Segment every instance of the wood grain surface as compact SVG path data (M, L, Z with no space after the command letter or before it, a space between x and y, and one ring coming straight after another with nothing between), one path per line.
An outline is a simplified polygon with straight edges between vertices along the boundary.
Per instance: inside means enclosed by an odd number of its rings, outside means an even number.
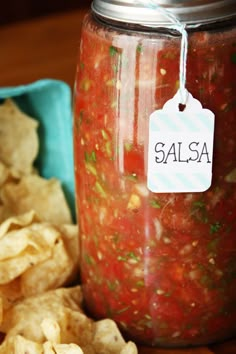
M68 10L80 9L84 7L88 7L92 1L90 0L42 0L38 1L32 0L13 0L9 1L1 1L0 21L0 25L6 24L29 19L30 18L35 18L40 16L47 15L54 13L59 13Z
M79 42L82 20L87 10L84 9L51 16L38 19L0 27L0 41L1 45L0 56L0 86L12 86L26 84L42 78L53 78L63 80L69 84L73 90L73 86L76 68L76 64ZM138 353L143 354L236 354L236 339L225 343L213 346L188 349L164 349L140 347Z
M1 45L0 56L0 86L11 86L28 83L43 78L54 78L63 80L73 87L81 26L81 23L86 10L81 10L76 12L72 12L56 15L0 27L0 41Z

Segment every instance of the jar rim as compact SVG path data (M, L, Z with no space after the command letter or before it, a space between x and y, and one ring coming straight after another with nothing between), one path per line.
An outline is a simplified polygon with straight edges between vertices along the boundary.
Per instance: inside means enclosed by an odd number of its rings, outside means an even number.
M171 12L178 20L190 26L195 26L230 19L236 16L236 0L195 0L194 2L191 0L157 0L156 4ZM149 6L145 4L145 1L129 0L93 0L92 5L92 9L96 14L111 20L148 26L158 27L162 26L164 27L170 25L170 21L162 12L158 12L154 6Z

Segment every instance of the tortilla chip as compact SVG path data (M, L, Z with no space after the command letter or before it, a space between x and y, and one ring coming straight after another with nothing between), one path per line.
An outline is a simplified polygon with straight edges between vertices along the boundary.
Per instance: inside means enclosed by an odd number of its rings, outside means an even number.
M56 353L57 354L82 354L84 353L81 348L77 345L73 344L56 344L58 345L54 345L53 347Z
M120 354L138 354L137 346L133 342L129 341L130 342L126 343L122 350L121 350Z
M13 167L17 170L22 172L25 174L31 172L33 163L38 153L39 147L37 132L38 122L22 112L12 100L8 99L0 107L0 159L7 167Z
M22 336L21 335L17 335L14 339L14 353L17 354L42 354L42 346L38 343L28 340Z
M46 292L40 295L33 296L25 299L15 304L4 313L2 324L0 326L0 331L7 334L4 341L4 346L14 337L21 335L26 340L35 342L41 344L46 353L50 354L52 350L59 354L64 354L66 349L71 353L78 353L91 354L137 354L137 349L135 344L131 342L126 343L123 338L117 326L113 320L108 319L95 322L86 316L81 308L83 299L80 286L68 288L63 288Z
M12 101L8 100L0 107L0 133L3 137L0 142L0 224L0 267L0 332L6 335L0 347L0 354L133 354L137 354L137 346L131 342L126 343L114 321L107 319L96 322L86 316L81 307L83 299L80 286L68 288L61 288L75 280L79 269L79 256L78 225L72 225L71 213L64 195L60 182L54 178L47 180L39 176L32 166L38 151L38 140L36 132L38 123L20 111Z
M48 290L53 289L60 287L64 285L68 285L71 281L75 279L78 274L79 268L80 267L76 267L79 258L78 253L74 259L68 254L62 239L59 239L52 249L52 253L51 257L44 261L36 264L28 269L22 274L21 279L21 288L23 296L25 297L41 293Z
M27 340L23 336L19 335L12 337L7 340L6 339L0 347L0 354L42 354L42 348L41 344Z
M56 224L71 224L72 220L71 213L60 183L58 180L53 178L49 180L44 179L37 175L29 175L23 177L18 184L8 183L3 186L0 197L6 211L5 213L8 217L10 216L22 214L31 210L35 210L40 219L46 221Z
M77 225L63 225L56 227L52 224L44 222L39 222L36 213L32 211L25 214L15 217L10 218L0 225L0 283L4 288L4 304L8 307L9 298L13 298L8 294L7 287L12 287L12 281L19 277L21 283L17 293L19 298L34 295L52 289L66 285L77 277L79 269L78 228ZM1 293L1 285L0 287L0 295ZM15 301L16 299L13 295Z
M53 344L51 342L47 341L48 342L43 343L43 352L41 353L46 354L55 354L55 350L53 348Z
M46 339L51 342L51 343L56 344L61 342L60 329L60 328L57 322L56 321L49 318L46 318L42 321L41 326L41 327Z
M16 218L15 216L11 217L3 222L4 223L0 224L0 239L4 237L7 233L13 230L17 230L25 226L27 226L31 224L35 221L39 221L39 219L34 211L30 211L30 212L19 215Z
M73 261L74 259L74 264L75 272L77 272L79 267L79 252L80 254L79 245L79 230L78 225L66 224L62 225L56 225L59 230L61 234L66 248L68 253Z
M49 341L42 344L34 341L29 340L20 335L16 335L18 336L11 337L3 343L0 347L0 354L84 354L80 347L74 344L54 344Z
M61 343L74 343L80 345L79 343L88 343L92 338L92 321L83 314L81 310L82 297L81 288L77 286L70 288L63 288L46 292L40 295L27 298L16 304L9 309L4 314L3 321L0 327L0 331L6 334L6 338L20 334L27 339L40 343L44 343L47 339L44 334L41 325L44 319L50 319L56 321L60 327L61 333Z
M2 323L3 319L3 300L0 296L0 325Z
M0 239L0 284L5 284L10 282L22 274L28 269L52 257L53 249L58 241L59 243L60 234L58 230L47 224L33 223L27 227L23 227L22 229L10 231L5 236Z
M18 301L23 298L23 296L21 292L21 283L20 276L9 283L2 285L0 285L0 295L2 303L3 312L11 307Z
M8 177L9 173L9 169L0 161L0 187L5 183Z
M109 319L105 319L95 323L95 334L93 340L93 345L95 349L96 353L104 353L106 349L106 354L111 354L120 353L126 344L116 324L113 320Z

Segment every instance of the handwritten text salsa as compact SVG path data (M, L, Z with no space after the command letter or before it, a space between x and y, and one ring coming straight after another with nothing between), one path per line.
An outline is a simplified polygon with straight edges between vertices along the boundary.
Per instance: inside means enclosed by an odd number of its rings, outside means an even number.
M98 318L112 317L128 336L140 342L155 345L178 346L203 344L233 336L236 330L236 153L236 31L229 27L225 29L194 32L189 34L187 89L207 108L213 111L216 117L213 174L213 183L210 189L204 193L154 194L147 189L147 176L148 124L150 114L174 96L178 88L180 44L180 38L176 35L128 31L105 26L94 21L89 15L83 24L75 97L74 142L77 190L78 214L81 238L81 274L87 307L92 315Z

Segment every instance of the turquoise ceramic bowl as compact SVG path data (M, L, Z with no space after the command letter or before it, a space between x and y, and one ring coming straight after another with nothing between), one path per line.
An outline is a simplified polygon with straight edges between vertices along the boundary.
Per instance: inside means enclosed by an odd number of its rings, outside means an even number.
M73 156L72 112L72 100L70 87L64 82L56 80L44 79L35 82L31 84L14 87L10 87L0 88L0 99L12 98L24 112L39 121L39 126L38 131L40 142L40 148L38 157L35 163L36 168L39 170L40 175L46 178L56 177L60 180L68 202L72 211L73 217L75 217L74 179Z

